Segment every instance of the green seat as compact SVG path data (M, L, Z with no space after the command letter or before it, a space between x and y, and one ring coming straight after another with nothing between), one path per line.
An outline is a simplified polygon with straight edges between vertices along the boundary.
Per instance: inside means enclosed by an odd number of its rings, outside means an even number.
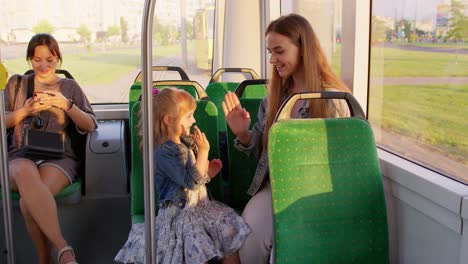
M182 68L175 66L152 66L152 72L177 72L180 76L181 80L190 80L187 74ZM141 83L142 79L143 76L141 70L136 77L134 81L134 83L139 82Z
M81 180L77 180L77 181L67 186L60 192L56 195L55 194L55 199L60 202L66 204L74 204L79 202L81 198L81 192L82 184ZM12 191L11 192L11 196L10 196L13 201L17 201L20 199L20 195L18 192ZM0 190L0 201L2 198L2 193Z
M190 94L196 99L200 99L208 97L206 93L198 82L194 81L186 80L166 80L162 81L154 81L152 85L160 89L170 86L187 91ZM130 88L129 99L129 110L131 110L136 102L140 99L141 93L141 89L142 83L137 81L137 82L133 83Z
M378 157L372 131L367 121L361 118L352 117L336 119L287 119L276 122L270 129L268 145L268 152L274 216L275 258L277 263L389 263L389 246L385 199Z
M263 98L267 95L267 91L266 86L267 80L265 79L255 79L253 80L245 80L239 84L237 88L235 90L236 95L240 98Z
M243 94L242 98L264 98L266 95L266 88L264 84L260 84L256 85L252 85L248 87L250 88L246 90Z
M195 81L185 80L164 80L162 81L157 81L153 82L153 86L157 87L158 89L162 89L168 87L175 87L186 91L190 94L196 99L200 99L208 97L206 93L202 87L199 83Z
M130 88L129 97L129 115L131 119L132 117L131 112L132 112L134 104L138 101L141 95L141 87L142 83L140 82L134 82Z
M239 83L235 82L212 82L214 83L209 83L205 90L210 100L214 103L218 110L218 127L220 132L225 132L227 127L225 118L222 107L222 103L224 99L227 92L230 91L234 92Z
M139 123L140 102L138 100L134 105L130 114L131 118L130 120L131 150L131 161L132 163L130 175L131 217L132 215L132 223L139 223L144 221L144 205L143 172L143 165L142 154L140 149L141 137L139 134L140 121ZM219 142L217 126L217 110L215 106L212 102L205 100L197 100L197 108L194 114L196 120L196 124L206 135L210 143L209 159L219 158ZM207 186L212 196L219 201L223 201L223 194L222 190L223 186L222 178L218 175ZM155 189L155 194L156 206L158 206L157 199L158 195Z
M233 142L236 137L233 133L230 128L228 128L227 135L228 166L229 173L228 174L228 183L229 193L228 204L232 207L241 212L251 197L246 193L249 187L253 178L258 162L254 156L248 156L234 148ZM251 119L250 130L258 119L258 111L260 104L263 99L257 98L240 98L240 103L250 114Z
M209 160L216 159L214 158L220 159L219 137L218 130L218 125L217 121L218 117L218 111L216 107L213 102L206 100L197 100L197 108L194 114L196 121L195 125L197 125L202 132L204 132L210 144ZM219 201L224 201L223 185L223 180L220 172L207 186L213 198Z
M130 183L130 193L132 224L144 222L144 205L143 162L142 155L140 147L141 141L141 135L139 134L140 122L140 101L134 102L134 104L132 109L130 113L130 120L131 160ZM158 208L158 204L156 201L156 211ZM155 189L156 200L158 196Z

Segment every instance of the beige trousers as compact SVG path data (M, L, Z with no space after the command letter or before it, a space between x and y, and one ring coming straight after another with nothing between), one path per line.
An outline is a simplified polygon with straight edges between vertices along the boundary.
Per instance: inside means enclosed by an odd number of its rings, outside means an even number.
M267 183L249 200L242 214L242 218L244 219L251 229L251 233L239 251L240 260L242 264L257 264L274 263L273 256L273 217L272 204L271 187L269 183Z

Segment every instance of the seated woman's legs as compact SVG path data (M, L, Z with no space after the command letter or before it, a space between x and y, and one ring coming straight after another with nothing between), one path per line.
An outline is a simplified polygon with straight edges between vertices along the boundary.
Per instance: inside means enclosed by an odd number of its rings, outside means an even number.
M36 166L34 162L25 159L13 160L9 165L12 189L17 190L21 196L20 207L25 220L28 231L37 249L41 263L50 263L50 242L58 251L67 244L61 232L58 220L57 209L54 196L70 183L68 179L62 171L53 166L42 166L39 170ZM66 252L62 258L61 262L73 259L71 252Z
M255 195L248 202L242 214L242 216L251 229L251 233L239 251L241 263L246 264L261 264L268 263L269 261L273 243L273 217L271 192L271 188L269 184L267 184Z

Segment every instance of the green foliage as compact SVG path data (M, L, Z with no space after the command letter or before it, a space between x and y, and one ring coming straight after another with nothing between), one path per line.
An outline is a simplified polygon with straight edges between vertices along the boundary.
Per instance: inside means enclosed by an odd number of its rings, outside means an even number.
M180 39L180 33L176 26L175 25L171 25L161 24L155 15L153 22L153 40L156 45L165 46L170 45L177 44L179 39Z
M125 19L124 17L120 17L120 22L121 34L121 38L122 42L127 43L128 41L128 23Z
M387 39L387 32L393 30L387 26L386 25L384 21L375 16L372 16L371 23L372 23L371 27L371 31L372 43L385 42Z
M120 29L119 26L115 25L111 25L113 26L109 26L106 32L107 38L109 38L113 36L118 36L122 33L120 33Z
M451 16L449 19L450 30L447 33L447 38L451 40L458 41L468 41L468 17L464 13L466 7L460 1L452 0L451 5Z
M411 25L410 21L409 21L405 19L401 19L397 24L397 29L399 33L400 31L401 36L405 38L408 38L410 34L411 30Z
M89 43L91 40L91 34L92 34L88 27L84 24L81 24L77 29L77 33L80 37L80 41L84 43Z
M47 33L52 34L55 30L54 26L46 20L44 19L45 20L41 20L37 25L32 28L33 32L37 34L38 33Z

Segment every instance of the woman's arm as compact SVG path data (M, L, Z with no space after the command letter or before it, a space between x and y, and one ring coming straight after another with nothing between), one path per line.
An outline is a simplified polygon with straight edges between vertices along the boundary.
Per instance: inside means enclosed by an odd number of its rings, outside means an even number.
M18 124L28 116L28 115L27 111L23 108L21 108L17 110L12 112L7 112L5 113L6 123L6 129L11 128L17 125Z
M46 102L53 106L59 108L63 110L73 122L78 129L83 132L91 132L95 130L97 126L96 120L90 104L86 96L76 81L71 79L63 79L64 83L63 83L61 88L61 92L47 91L47 94L52 95L50 96L42 97L43 100L49 100Z
M66 98L61 92L53 91L47 91L45 96L41 95L39 100L40 104L42 104L56 107L63 110L69 117L73 122L81 131L90 132L94 130L96 126L94 119L87 113L81 110L75 102L71 99Z
M19 101L17 93L21 92L21 83L21 77L18 75L13 75L9 80L5 88L4 92L5 114L6 128L12 128L20 123L29 116L35 115L41 111L48 109L51 106L41 105L32 98L27 99L24 103Z
M86 113L79 108L73 103L70 100L69 105L67 110L65 110L65 111L79 129L83 131L90 132L95 130L96 128L95 119L94 119L89 115L91 114Z

